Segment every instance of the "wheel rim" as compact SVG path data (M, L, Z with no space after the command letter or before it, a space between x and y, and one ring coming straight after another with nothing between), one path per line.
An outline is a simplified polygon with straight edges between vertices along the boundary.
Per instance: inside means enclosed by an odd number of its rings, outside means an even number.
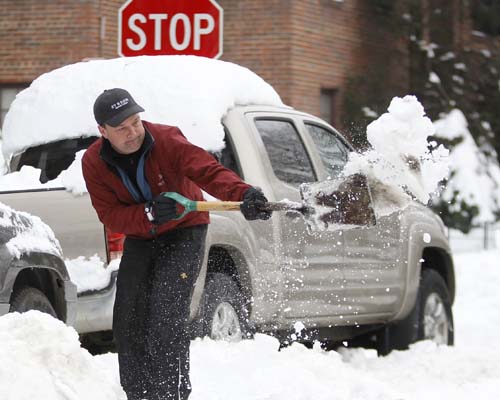
M232 305L226 302L222 302L217 307L215 311L212 323L211 336L213 340L223 340L231 342L237 342L242 340L242 334L238 316Z
M424 325L424 339L431 340L438 344L448 345L449 326L449 322L445 306L440 296L435 293L430 294L425 303L423 319Z

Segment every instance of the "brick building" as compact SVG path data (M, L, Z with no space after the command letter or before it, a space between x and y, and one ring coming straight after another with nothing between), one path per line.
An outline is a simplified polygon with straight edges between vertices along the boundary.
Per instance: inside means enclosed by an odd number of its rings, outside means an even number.
M403 91L408 88L406 48L392 38L390 31L382 29L373 14L377 11L365 0L306 0L296 1L274 0L218 0L224 11L224 51L221 59L243 65L254 71L275 87L286 104L324 117L339 126L342 121L342 94L347 79L384 60L384 67L398 74L397 85ZM67 64L93 58L112 58L117 56L117 24L118 10L125 0L0 0L1 13L0 26L0 90L2 94L0 105L3 117L15 93L42 73Z
M349 81L377 69L395 94L407 94L409 87L409 58L408 43L384 14L384 11L398 7L398 15L403 15L404 9L390 4L402 4L406 2L388 2L383 0L217 0L224 11L224 39L222 60L234 62L250 68L274 86L286 104L322 117L339 127L345 126L344 108L346 88ZM117 29L118 9L126 0L0 0L0 104L2 120L16 92L25 87L38 76L57 67L87 59L117 57Z

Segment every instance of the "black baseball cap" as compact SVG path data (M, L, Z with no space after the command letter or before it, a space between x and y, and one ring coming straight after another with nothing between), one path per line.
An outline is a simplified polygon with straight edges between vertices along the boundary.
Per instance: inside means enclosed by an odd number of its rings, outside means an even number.
M98 124L102 126L106 124L115 127L121 124L127 118L134 114L145 111L142 107L138 105L127 90L119 88L115 88L111 89L108 89L99 95L95 101L93 110L95 118Z

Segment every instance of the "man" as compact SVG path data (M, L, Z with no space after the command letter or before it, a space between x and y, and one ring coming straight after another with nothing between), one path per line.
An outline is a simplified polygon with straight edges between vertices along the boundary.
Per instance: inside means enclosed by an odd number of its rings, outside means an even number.
M209 217L207 212L190 213L178 220L175 201L162 196L161 192L176 192L193 200L203 200L201 189L222 200L243 201L241 210L247 220L269 219L272 214L263 207L267 199L260 191L245 183L235 174L221 165L206 151L188 142L178 127L142 122L139 113L144 111L126 90L115 88L103 92L94 103L94 115L102 137L89 147L82 160L83 173L91 200L101 222L112 231L126 234L126 238L117 281L117 291L114 309L113 330L117 343L121 382L129 400L147 399L152 400L188 399L191 390L189 376L189 346L188 319L192 290L201 266Z

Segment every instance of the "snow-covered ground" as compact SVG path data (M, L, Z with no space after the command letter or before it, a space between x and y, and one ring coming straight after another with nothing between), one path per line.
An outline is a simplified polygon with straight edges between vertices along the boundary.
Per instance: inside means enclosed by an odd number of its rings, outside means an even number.
M215 342L207 339L192 341L192 400L372 400L495 399L500 388L500 347L497 340L500 335L500 314L497 309L500 302L500 267L498 263L500 250L485 252L465 253L455 256L457 278L457 296L454 308L456 345L452 347L437 347L431 342L416 343L409 351L391 353L388 357L378 358L373 350L353 349L325 352L318 347L307 349L298 343L278 352L278 342L270 337L258 334L255 340L238 343ZM93 357L79 347L76 331L51 318L36 312L31 312L23 315L11 314L0 318L0 400L38 399L43 400L71 400L126 399L118 384L118 366L116 354L107 354Z

